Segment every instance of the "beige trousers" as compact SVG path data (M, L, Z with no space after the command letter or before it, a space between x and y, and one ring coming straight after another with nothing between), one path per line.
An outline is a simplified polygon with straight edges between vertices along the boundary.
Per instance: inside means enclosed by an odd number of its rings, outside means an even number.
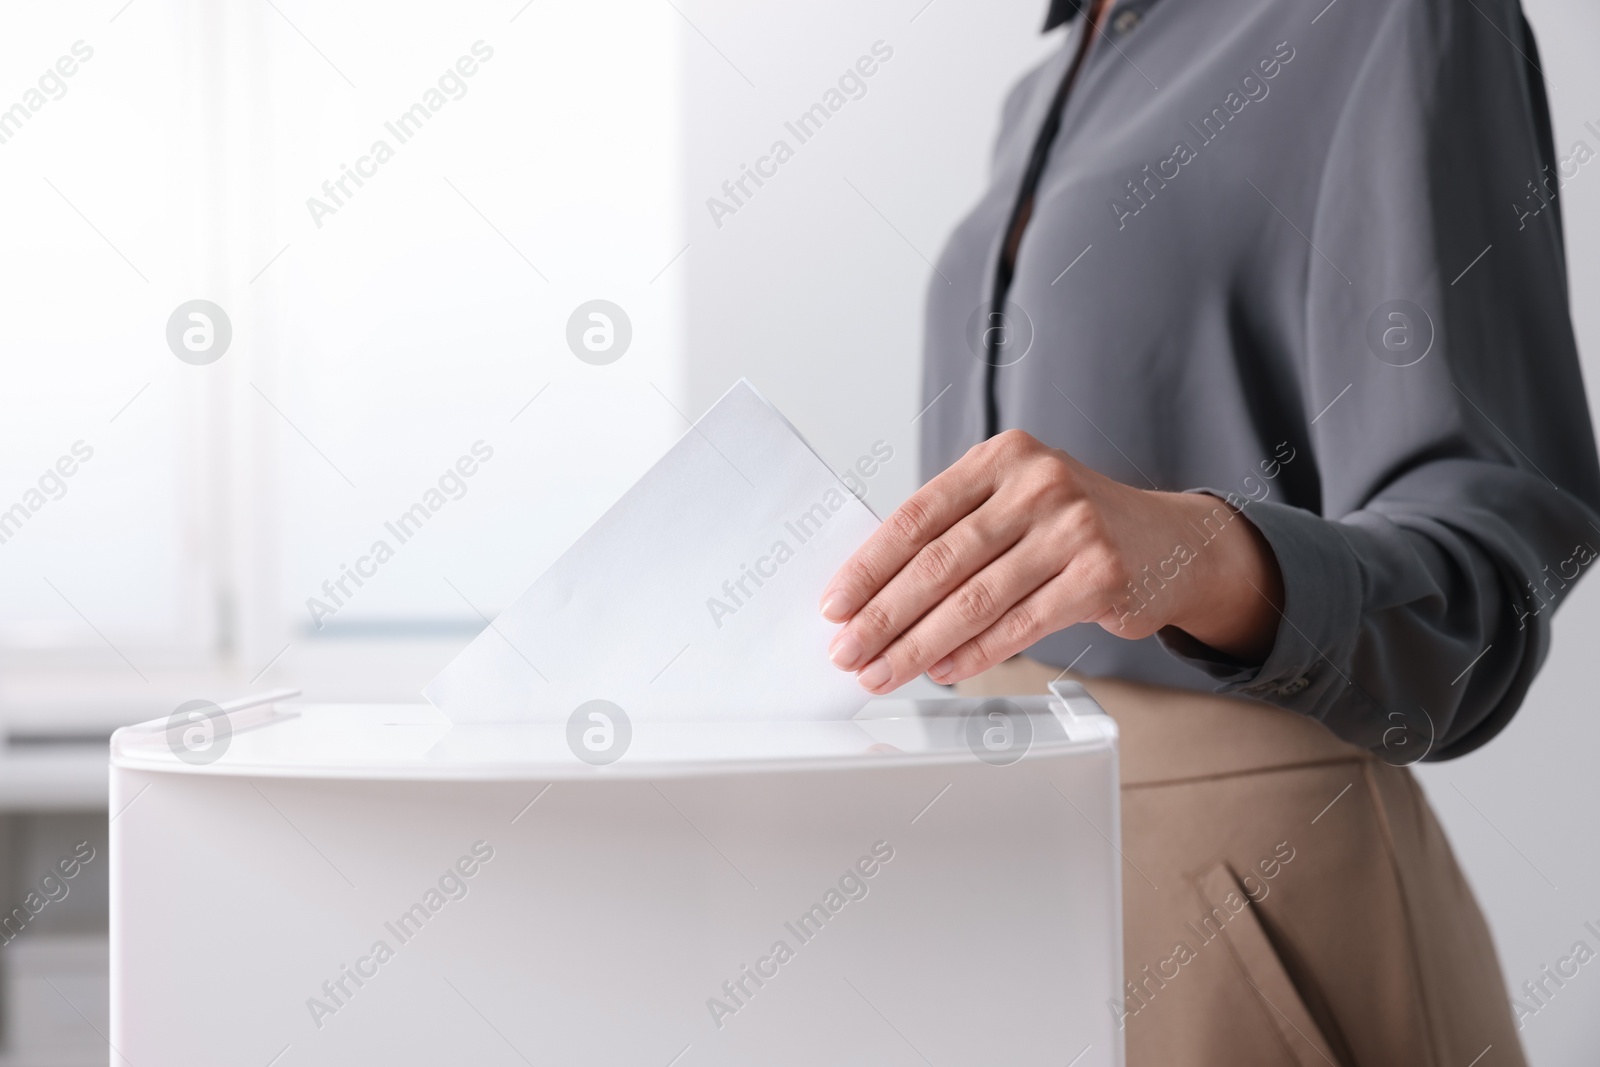
M1108 1008L1124 1020L1129 1067L1526 1067L1498 962L1484 918L1412 773L1338 739L1317 722L1263 704L1108 679L1079 678L1120 728L1126 997ZM1058 671L1019 656L956 687L963 695L990 696L1041 693Z

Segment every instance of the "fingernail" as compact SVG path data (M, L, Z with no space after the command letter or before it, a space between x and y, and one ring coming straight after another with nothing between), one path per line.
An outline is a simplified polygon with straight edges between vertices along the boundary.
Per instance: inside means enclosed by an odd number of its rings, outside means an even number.
M836 667L842 670L853 670L863 656L863 648L861 642L854 634L848 631L843 631L832 640L829 651L830 659Z
M880 657L861 670L857 676L858 682L862 687L870 691L874 690L888 682L892 673L891 667L885 658Z
M854 598L846 591L841 590L830 592L824 596L820 609L821 613L826 620L837 622L845 621L856 609Z
M928 673L930 677L937 681L949 674L953 668L953 656L947 656L929 669Z

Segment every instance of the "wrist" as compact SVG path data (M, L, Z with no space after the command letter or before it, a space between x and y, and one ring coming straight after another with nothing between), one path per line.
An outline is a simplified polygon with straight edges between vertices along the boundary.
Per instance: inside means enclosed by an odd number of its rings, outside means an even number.
M1219 652L1255 663L1263 662L1275 642L1284 598L1283 581L1276 557L1264 536L1241 510L1209 493L1172 494L1183 499L1176 509L1180 538L1193 551L1192 576L1166 622Z

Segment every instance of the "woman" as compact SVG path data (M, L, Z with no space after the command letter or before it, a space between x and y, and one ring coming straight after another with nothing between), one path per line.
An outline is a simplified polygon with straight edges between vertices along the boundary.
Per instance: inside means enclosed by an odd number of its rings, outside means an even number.
M842 569L823 597L823 615L843 624L829 654L876 694L922 674L976 694L1033 692L1073 667L1123 730L1127 998L1107 1006L1126 1028L1130 1064L1523 1064L1488 930L1407 764L1463 755L1494 737L1515 712L1548 650L1552 608L1600 543L1600 474L1571 331L1550 128L1536 48L1515 0L1084 0L1055 0L1047 27L1070 24L1062 49L1023 79L1007 99L989 190L953 235L929 284L921 444L928 481ZM1251 901L1241 912L1214 909L1227 895ZM1230 919L1215 939L1200 916Z

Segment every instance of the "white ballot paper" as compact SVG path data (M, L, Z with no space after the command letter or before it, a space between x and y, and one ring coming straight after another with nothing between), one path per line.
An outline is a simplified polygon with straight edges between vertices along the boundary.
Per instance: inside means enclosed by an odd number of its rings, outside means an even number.
M609 700L633 719L849 719L869 698L850 674L832 667L826 649L836 626L821 618L817 605L828 580L880 522L748 381L740 380L567 551L425 688L425 696L454 723L563 722L589 700Z

